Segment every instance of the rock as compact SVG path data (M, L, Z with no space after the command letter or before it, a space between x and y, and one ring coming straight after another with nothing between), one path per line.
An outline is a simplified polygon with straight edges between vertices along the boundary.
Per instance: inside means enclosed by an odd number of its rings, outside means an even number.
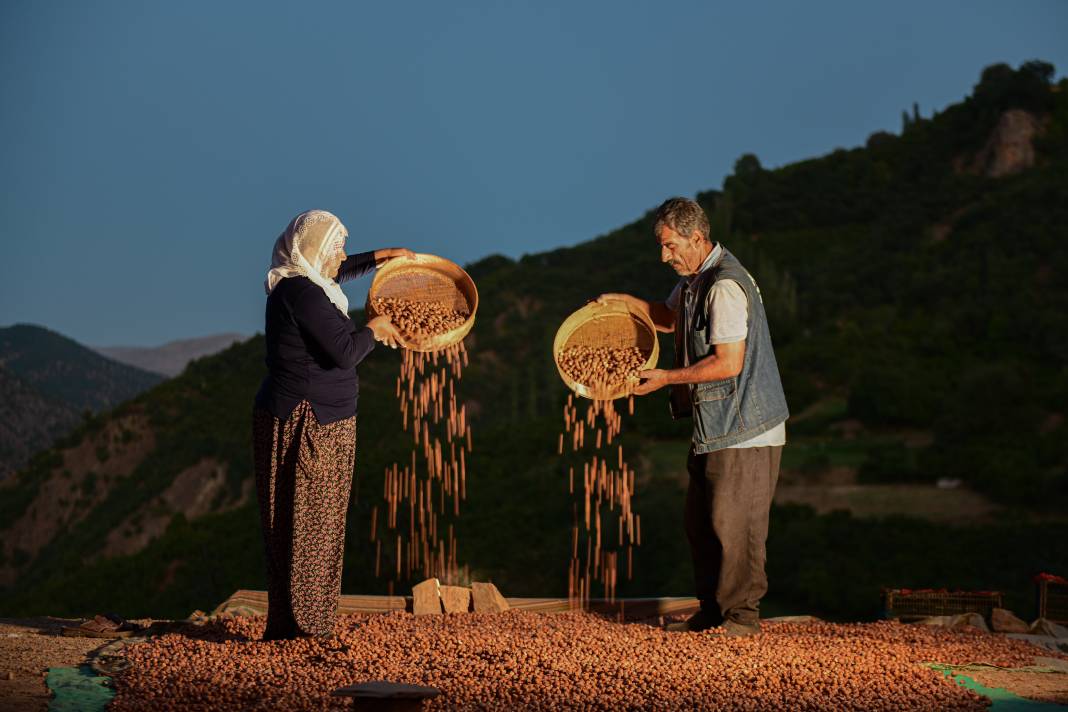
M424 581L414 586L412 590L413 606L412 611L414 615L442 614L440 591L440 585L438 579L432 578Z
M472 594L470 589L464 587L454 586L440 586L440 596L445 613L465 613L470 610Z
M954 162L957 173L968 173L996 178L1021 172L1033 166L1036 158L1033 141L1043 131L1043 121L1029 112L1019 109L1009 109L1002 114L997 125L980 151L971 158L960 157Z
M471 584L471 589L473 600L473 608L475 612L501 612L509 610L510 606L494 585L490 583L480 583L476 582Z
M1068 640L1068 627L1053 622L1044 618L1040 618L1031 624L1029 631L1032 635L1041 635L1055 638Z
M1027 633L1030 628L1028 624L1016 616L1009 610L1001 608L993 608L991 616L991 627L993 631L1003 633Z

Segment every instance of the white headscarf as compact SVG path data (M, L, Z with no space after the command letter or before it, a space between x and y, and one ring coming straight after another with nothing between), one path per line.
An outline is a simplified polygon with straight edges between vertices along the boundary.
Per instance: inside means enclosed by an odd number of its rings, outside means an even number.
M344 314L348 315L348 299L336 281L322 274L323 265L339 251L343 251L347 230L339 219L328 211L313 210L297 215L274 244L271 268L266 275L265 288L268 295L285 277L304 276L323 289L330 301Z

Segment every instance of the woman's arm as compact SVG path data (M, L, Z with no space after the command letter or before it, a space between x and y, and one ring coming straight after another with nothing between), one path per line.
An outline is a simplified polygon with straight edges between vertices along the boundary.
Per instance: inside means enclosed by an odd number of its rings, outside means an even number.
M293 315L299 325L331 359L339 368L348 369L354 368L373 350L375 343L374 331L369 327L358 328L350 318L341 314L321 289L313 288L304 291L293 305Z
M415 253L406 248L384 248L348 256L340 267L335 281L340 283L359 278L372 271L389 260L401 257L413 257Z
M376 266L376 252L369 251L348 256L342 263L335 279L338 284L358 278L374 270Z

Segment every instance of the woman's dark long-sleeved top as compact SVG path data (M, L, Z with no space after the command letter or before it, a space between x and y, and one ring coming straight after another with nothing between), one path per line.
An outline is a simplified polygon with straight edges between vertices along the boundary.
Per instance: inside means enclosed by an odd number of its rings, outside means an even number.
M325 424L352 417L357 412L358 382L356 367L374 348L373 332L367 327L359 327L330 301L323 290L306 277L288 277L279 282L267 298L265 327L268 374L257 393L254 405L285 421L300 401L308 400L319 423ZM343 263L335 280L339 283L360 277L375 268L374 252L367 252L348 257Z

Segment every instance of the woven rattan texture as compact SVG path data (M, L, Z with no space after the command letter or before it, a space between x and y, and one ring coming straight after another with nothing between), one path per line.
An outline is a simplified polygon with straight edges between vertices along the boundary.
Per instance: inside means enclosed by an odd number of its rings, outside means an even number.
M459 343L472 329L478 308L478 295L476 286L467 273L455 263L435 255L418 254L413 258L392 260L379 268L368 292L367 313L370 318L377 315L372 302L377 297L426 302L436 302L467 316L463 325L446 333L429 336L410 335L404 343L405 348L423 352L431 352L444 349Z
M636 346L646 358L645 368L654 368L657 362L659 350L655 329L651 321L621 301L614 300L606 303L591 303L571 314L561 325L554 340L553 353L558 372L565 384L581 397L602 400L611 400L629 395L635 383L608 389L592 388L587 384L578 383L560 367L559 356L569 348L577 346L620 348Z
M413 301L441 303L454 310L468 315L471 310L467 298L454 281L432 271L423 269L412 269L412 270L390 274L388 278L375 287L373 297L405 299Z
M593 318L577 327L564 343L564 350L576 346L583 346L617 348L637 346L644 356L648 356L653 350L653 336L641 322L627 314L614 314Z

